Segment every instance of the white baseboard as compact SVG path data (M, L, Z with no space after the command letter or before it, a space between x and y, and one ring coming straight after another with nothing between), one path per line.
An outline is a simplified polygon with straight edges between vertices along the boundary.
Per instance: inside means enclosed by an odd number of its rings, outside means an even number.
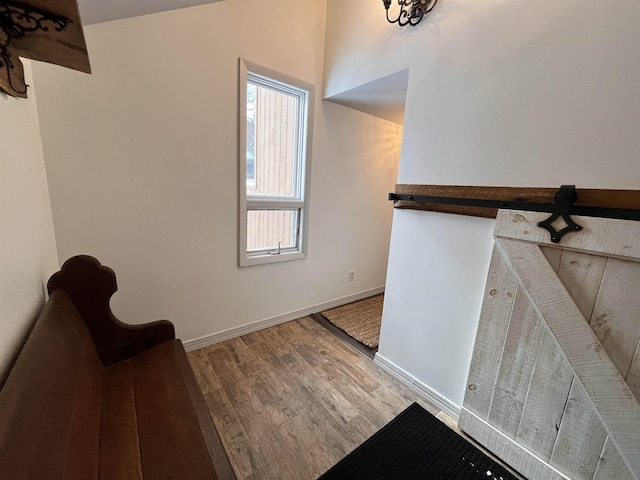
M460 415L461 407L452 402L393 363L377 352L374 358L374 363L379 366L400 381L404 383L421 395L427 400L438 408L452 417L457 421Z
M379 294L384 292L384 286L381 286L339 298L273 317L261 320L197 338L182 342L186 351L191 351L257 331L316 313L343 305Z

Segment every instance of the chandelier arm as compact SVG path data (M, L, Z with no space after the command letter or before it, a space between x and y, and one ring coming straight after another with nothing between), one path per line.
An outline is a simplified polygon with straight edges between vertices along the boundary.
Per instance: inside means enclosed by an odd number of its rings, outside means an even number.
M436 5L438 1L439 0L433 0L432 4L424 11L424 14L431 12Z
M398 18L398 22L400 26L404 26L411 23L411 12L409 8L413 1L414 0L398 0L398 4L400 5L401 9Z
M423 18L427 14L432 11L439 0L397 0L397 3L400 8L400 10L397 17L393 20L389 17L389 11L391 3L391 0L383 0L383 4L385 8L387 21L390 23L398 23L398 25L402 27L407 25L416 26Z
M399 20L397 19L392 21L389 17L389 10L387 7L386 12L386 17L388 22L391 23L395 23Z
M421 13L419 16L411 17L410 16L409 21L408 23L412 26L416 26L422 19L424 15L424 14Z

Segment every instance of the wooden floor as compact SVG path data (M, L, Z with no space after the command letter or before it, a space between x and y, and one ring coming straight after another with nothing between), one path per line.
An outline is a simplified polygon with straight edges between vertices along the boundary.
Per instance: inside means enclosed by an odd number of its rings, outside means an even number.
M191 352L189 357L238 479L287 479L292 480L315 479L360 444L415 400L435 415L440 412L412 390L357 353L313 320L307 317Z

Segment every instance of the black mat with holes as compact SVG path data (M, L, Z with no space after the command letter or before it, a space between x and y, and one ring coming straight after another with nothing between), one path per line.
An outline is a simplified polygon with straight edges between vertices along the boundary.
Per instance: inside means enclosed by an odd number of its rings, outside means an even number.
M319 480L349 480L362 479L399 480L448 479L517 480L514 476L415 402L319 478Z

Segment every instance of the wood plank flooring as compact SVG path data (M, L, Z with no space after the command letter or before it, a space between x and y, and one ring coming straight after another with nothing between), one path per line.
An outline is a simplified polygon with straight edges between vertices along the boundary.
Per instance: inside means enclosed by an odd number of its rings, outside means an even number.
M317 478L398 414L414 401L444 421L451 420L417 393L385 372L337 338L309 317L300 319L197 350L188 354L211 413L238 479L304 480Z

